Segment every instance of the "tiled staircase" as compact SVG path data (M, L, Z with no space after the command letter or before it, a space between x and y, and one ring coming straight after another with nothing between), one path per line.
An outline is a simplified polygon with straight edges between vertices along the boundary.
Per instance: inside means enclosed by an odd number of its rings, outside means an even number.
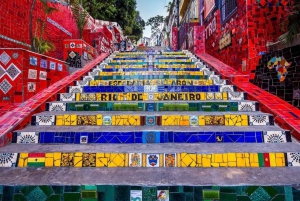
M35 167L29 168L6 169L5 174L16 174L18 178L11 179L13 183L25 183L32 185L42 185L56 183L66 185L92 184L133 185L228 185L287 185L299 182L300 176L300 169L292 166L300 166L300 146L291 142L290 132L274 125L273 116L259 111L258 103L247 99L247 93L236 91L235 86L230 85L227 80L223 80L202 62L189 52L147 51L149 52L138 52L114 53L85 76L68 89L68 93L58 94L57 101L47 103L46 111L33 116L31 126L15 132L13 136L13 143L1 149L1 167Z

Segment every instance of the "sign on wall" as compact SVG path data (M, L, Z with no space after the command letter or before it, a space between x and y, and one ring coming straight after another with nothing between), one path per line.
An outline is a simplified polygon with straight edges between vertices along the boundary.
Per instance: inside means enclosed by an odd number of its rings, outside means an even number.
M221 50L230 45L231 45L231 33L226 33L228 34L224 34L224 35L221 39L220 37L219 44L219 50Z
M215 6L215 0L204 0L204 18L206 18L214 8Z

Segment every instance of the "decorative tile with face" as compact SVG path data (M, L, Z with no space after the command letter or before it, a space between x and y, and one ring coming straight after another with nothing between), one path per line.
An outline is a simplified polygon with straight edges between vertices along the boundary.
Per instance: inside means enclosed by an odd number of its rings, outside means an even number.
M36 125L55 125L55 115L38 115L40 116L36 116Z
M34 82L28 82L27 84L27 88L28 92L35 92L36 90L36 83Z
M164 154L164 167L176 167L177 162L176 159L176 154L174 153L170 153L168 154Z
M283 143L287 142L285 131L265 131L263 132L264 136L264 142L267 143Z
M111 126L112 124L112 117L110 116L103 116L103 124L102 122L103 126Z
M37 132L18 132L17 135L17 143L26 144L38 143L39 133Z
M142 154L140 153L129 153L129 167L142 167Z
M160 157L159 154L147 154L146 157L146 167L159 167L159 161Z
M249 125L270 125L269 118L269 116L267 115L249 115Z
M0 167L16 167L16 165L18 153L0 153Z
M190 126L198 126L198 116L190 116L189 121Z
M292 167L296 166L300 166L300 153L298 152L288 152L287 155L288 166L294 166Z

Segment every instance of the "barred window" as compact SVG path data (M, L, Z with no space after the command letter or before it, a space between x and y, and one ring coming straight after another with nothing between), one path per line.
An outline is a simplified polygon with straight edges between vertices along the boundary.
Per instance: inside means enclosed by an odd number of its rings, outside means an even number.
M221 0L221 21L222 23L226 21L226 20L232 16L237 9L237 4L236 0Z

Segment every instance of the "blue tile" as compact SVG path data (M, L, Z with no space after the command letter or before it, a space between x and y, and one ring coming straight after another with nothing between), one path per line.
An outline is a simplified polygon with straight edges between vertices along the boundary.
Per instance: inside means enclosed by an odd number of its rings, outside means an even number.
M160 132L158 131L144 131L142 137L142 142L145 143L160 143Z
M174 131L174 135L173 133L174 137L174 138L173 142L178 143L184 143L185 141L185 134L181 132L175 133Z

